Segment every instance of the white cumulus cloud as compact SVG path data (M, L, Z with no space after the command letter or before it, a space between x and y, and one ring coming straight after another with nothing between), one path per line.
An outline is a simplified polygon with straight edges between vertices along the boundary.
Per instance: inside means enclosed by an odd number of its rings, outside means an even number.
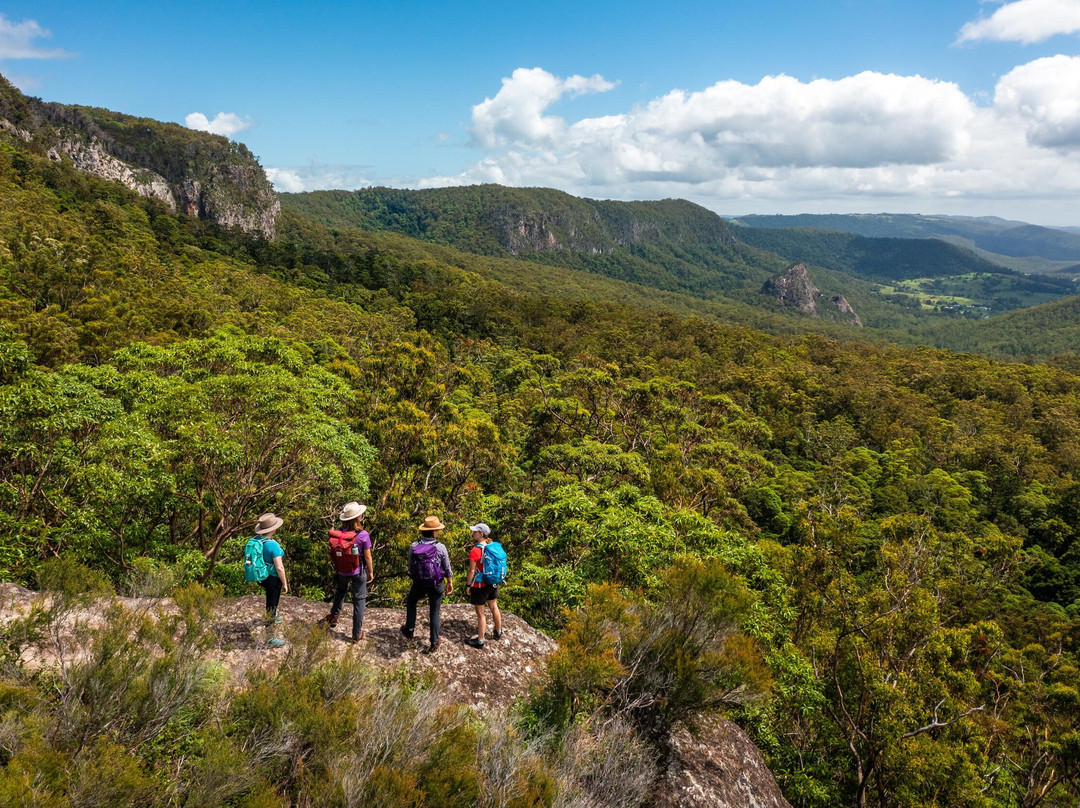
M219 112L212 120L200 112L192 112L185 117L185 125L189 128L209 132L213 134L230 137L253 126L253 122L249 119L242 118L234 113Z
M25 20L15 24L0 13L0 60L61 58L71 55L61 49L44 49L33 44L33 40L51 37L51 33L34 20Z
M545 110L564 96L576 97L586 93L605 92L614 88L614 84L597 75L586 77L576 75L565 79L557 77L540 68L519 68L508 78L503 78L501 90L492 98L487 98L472 108L473 124L471 130L476 142L483 147L490 148L522 139L535 143L556 138L562 134L565 125L560 117L543 115Z
M684 197L726 212L787 209L912 210L947 212L1001 212L1004 199L1024 206L1031 216L1060 218L1063 200L1072 200L1080 183L1080 163L1066 152L1080 148L1080 58L1059 56L1018 66L999 81L992 106L980 106L953 83L921 77L865 72L844 78L803 81L784 75L766 77L754 85L724 80L697 92L674 90L618 114L564 119L550 113L551 106L571 91L566 81L539 69L515 71L495 97L473 107L473 145L482 151L480 159L459 175L427 177L415 184L424 187L491 182L515 186L553 186L583 196L630 199ZM586 82L594 89L613 83L596 76Z
M1025 130L1028 140L1032 145L1067 150L1080 149L1080 57L1058 56L1043 58L1015 68L999 80L994 97L994 106L1002 115L1016 118Z
M369 167L357 165L325 165L315 162L306 166L269 167L264 170L276 191L290 193L337 189L346 189L351 190L370 186L377 183L371 178ZM409 183L400 180L389 184L404 185ZM384 179L379 182L389 182Z
M990 16L965 24L958 35L957 43L982 40L1001 41L1013 41L1029 44L1039 42L1060 34L1071 34L1080 32L1080 0L1016 0L1000 7Z
M787 76L767 77L754 86L726 80L699 92L674 91L621 115L582 119L569 125L561 118L543 114L562 94L566 82L541 70L516 71L496 97L473 107L473 130L477 144L494 153L476 168L487 179L509 181L522 175L551 173L603 183L626 181L700 182L732 170L752 171L790 167L864 167L885 164L923 164L941 162L961 154L968 144L965 126L974 114L974 104L953 84L916 77L864 73L839 80L816 80L806 84ZM594 76L591 86L610 86L609 82Z

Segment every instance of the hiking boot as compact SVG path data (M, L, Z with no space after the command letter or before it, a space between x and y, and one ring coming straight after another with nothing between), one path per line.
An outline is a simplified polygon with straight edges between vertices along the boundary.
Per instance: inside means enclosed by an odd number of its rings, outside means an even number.
M266 642L266 648L279 648L283 647L287 644L283 639L279 638L272 638Z
M336 626L339 619L337 615L330 614L320 619L318 622L324 626L328 630Z
M472 637L465 640L465 644L473 648L482 649L485 645L484 641L479 639L479 637Z
M440 646L441 642L441 638L430 645L426 651L426 653L431 654L437 652Z
M500 640L503 635L504 631L493 631L492 635L492 639L495 640Z
M403 626L400 629L400 633L407 639L412 639L414 635L413 629L412 631Z
M361 642L365 639L365 634L362 630L358 635L352 637L350 642L354 644Z

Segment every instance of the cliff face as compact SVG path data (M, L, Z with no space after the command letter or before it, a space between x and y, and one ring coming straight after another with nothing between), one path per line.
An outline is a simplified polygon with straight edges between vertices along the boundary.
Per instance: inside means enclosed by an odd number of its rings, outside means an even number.
M823 315L818 305L818 298L823 297L821 292L814 284L804 263L796 263L785 272L766 281L761 290L762 294L776 298L786 305L792 306L807 315L817 317ZM862 322L853 308L843 296L837 295L829 298L829 302L835 307L839 318L857 327L862 327Z
M118 182L144 196L160 200L173 210L272 239L276 236L275 224L281 205L257 159L241 144L228 142L227 138L187 129L178 125L127 116L106 110L44 102L24 96L0 76L0 129L57 161L68 160L80 171L111 181Z
M769 279L762 288L762 293L775 297L785 304L790 305L811 316L818 316L816 298L821 295L820 290L813 284L805 264L796 263L783 274Z

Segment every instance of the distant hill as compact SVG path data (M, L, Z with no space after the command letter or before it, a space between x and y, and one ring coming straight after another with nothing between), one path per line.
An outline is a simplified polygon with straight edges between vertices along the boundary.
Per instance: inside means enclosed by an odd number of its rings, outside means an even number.
M1044 227L992 217L975 218L908 214L801 214L784 216L747 215L731 221L755 228L814 228L836 230L872 238L932 238L959 237L970 241L972 245L986 251L1012 257L1034 256L1057 261L1080 261L1080 233L1064 229Z
M978 272L1002 272L1001 267L961 247L936 239L865 237L846 232L803 227L782 229L735 226L733 230L740 241L778 254L791 261L798 261L847 272L858 277L876 281L888 281L926 277L939 277Z
M481 255L520 258L545 264L584 270L656 288L707 297L720 293L755 288L784 266L779 257L763 255L738 243L725 222L710 210L686 201L624 202L583 199L551 189L483 185L416 191L385 188L281 195L283 207L332 228L360 228L371 231L390 231Z

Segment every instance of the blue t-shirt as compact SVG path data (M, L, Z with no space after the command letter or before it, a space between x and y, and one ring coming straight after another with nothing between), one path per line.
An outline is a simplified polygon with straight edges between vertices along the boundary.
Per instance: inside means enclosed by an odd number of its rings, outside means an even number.
M275 558L283 557L284 553L280 545L276 540L270 539L265 539L263 543L263 551L264 561L268 568L269 576L278 577L274 561Z

